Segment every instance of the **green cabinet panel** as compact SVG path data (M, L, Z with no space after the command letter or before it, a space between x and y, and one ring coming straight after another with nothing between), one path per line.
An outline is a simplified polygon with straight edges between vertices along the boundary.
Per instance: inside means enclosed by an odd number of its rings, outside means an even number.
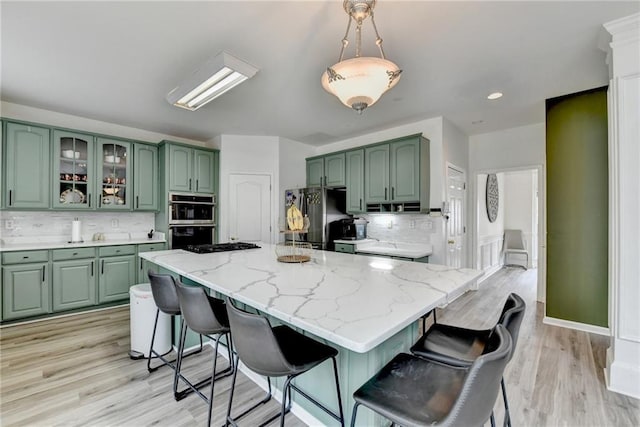
M60 249L56 249L52 251L52 260L55 261L69 260L89 258L94 258L96 253L95 248L89 247L85 248L76 248Z
M315 159L307 160L306 165L307 187L321 187L324 182L324 158L317 158Z
M365 211L364 196L364 150L362 149L345 152L346 172L346 207L347 213L360 213Z
M103 258L100 259L100 272L98 280L99 299L99 303L124 300L129 298L129 289L131 285L135 284L136 278L136 268L135 255L128 255L124 256L118 256Z
M49 291L50 275L48 263L31 263L6 266L2 266L2 291L3 309L2 316L3 320L14 319L49 313L50 311Z
M335 252L337 252L353 254L355 253L355 246L354 244L336 243L335 244Z
M389 187L389 155L390 151L389 144L385 144L365 148L365 153L365 203L378 203L390 200Z
M137 283L149 283L148 270L151 270L156 273L159 273L159 267L155 264L138 257ZM138 254L145 252L150 252L162 250L166 250L166 244L162 243L156 243L152 244L146 244L138 245Z
M32 263L39 262L47 262L49 258L49 254L47 250L39 250L35 251L26 251L6 252L2 254L2 263L5 264Z
M96 261L94 257L90 259L83 259L53 262L53 280L52 284L53 296L53 310L58 311L71 309L94 305L96 302Z
M98 208L106 210L131 210L132 206L132 192L133 187L131 169L132 153L131 149L132 145L130 142L103 138L97 138L96 160L98 168L99 186Z
M106 246L98 248L98 253L99 257L119 256L126 255L134 255L136 252L136 245L119 245L117 246Z
M94 152L95 142L93 136L80 133L71 132L55 129L53 133L52 168L52 208L57 209L90 209L95 208L96 201L93 196L96 177L94 167Z
M5 157L4 161L6 166L4 195L5 199L4 207L12 208L32 208L45 209L50 207L51 194L50 179L50 130L43 128L22 124L8 122L6 126L5 145Z
M546 242L546 315L550 317L603 327L613 326L608 323L609 268L608 225L609 197L607 87L548 100L546 110L547 201L546 206L547 235Z
M324 157L324 172L325 180L324 185L330 187L340 187L345 186L345 153L337 153L339 154L328 155Z
M405 141L401 141L390 144L390 181L391 191L390 200L393 202L416 202L420 201L420 139L417 137Z
M190 148L178 145L169 145L169 190L187 192L191 191L192 177L192 149Z
M157 147L145 144L134 144L134 164L133 168L134 174L134 210L158 210L158 151Z
M198 193L214 193L214 152L195 149L193 154L194 162L193 190Z

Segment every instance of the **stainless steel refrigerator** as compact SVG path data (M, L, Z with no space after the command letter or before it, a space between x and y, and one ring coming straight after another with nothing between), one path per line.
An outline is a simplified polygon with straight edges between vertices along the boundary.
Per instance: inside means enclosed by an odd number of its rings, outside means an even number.
M329 240L329 223L336 220L350 217L346 213L346 189L330 189L317 187L319 188L308 188L285 190L285 215L291 204L295 203L298 208L305 215L309 216L310 226L307 234L301 233L296 235L296 240L305 241L311 243L315 249L327 249L332 250ZM291 240L292 236L287 234L285 240Z

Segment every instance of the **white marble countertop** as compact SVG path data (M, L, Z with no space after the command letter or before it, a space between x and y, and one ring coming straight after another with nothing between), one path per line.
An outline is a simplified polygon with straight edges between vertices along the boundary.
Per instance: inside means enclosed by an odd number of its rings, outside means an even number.
M315 250L311 251L312 261L300 264L279 263L276 258L275 245L260 243L261 248L209 254L196 254L180 250L143 253L141 257L167 269L340 346L359 353L367 352L405 328L435 307L445 305L461 294L482 275L482 271L470 269L457 269L446 266Z
M68 237L58 236L26 237L20 237L4 238L0 240L0 252L55 249L87 247L108 246L134 244L159 243L166 243L165 234L160 232L154 232L153 237L149 239L146 232L138 233L104 233L106 240L88 240L78 243L70 243Z
M415 259L430 256L433 251L432 245L428 244L379 241L375 239L364 239L360 240L335 240L334 243L350 244L355 245L355 253L403 257Z

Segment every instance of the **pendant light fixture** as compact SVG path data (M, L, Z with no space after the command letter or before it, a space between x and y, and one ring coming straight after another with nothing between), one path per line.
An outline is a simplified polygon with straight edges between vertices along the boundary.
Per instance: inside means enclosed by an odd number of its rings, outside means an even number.
M375 24L373 10L377 0L344 0L343 7L349 18L346 32L342 42L342 46L338 63L328 68L323 74L321 80L324 89L338 98L346 106L352 108L361 114L363 110L377 102L383 94L396 85L402 72L396 64L386 59L382 46L382 40L379 35ZM379 47L380 57L361 57L361 36L362 22L370 17L376 37L375 44ZM350 59L344 59L345 49L349 43L348 38L352 20L356 22L355 37L355 57Z

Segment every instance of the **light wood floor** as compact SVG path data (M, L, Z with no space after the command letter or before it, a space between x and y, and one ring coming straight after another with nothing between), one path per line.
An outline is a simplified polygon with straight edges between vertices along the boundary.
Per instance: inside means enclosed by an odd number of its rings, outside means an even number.
M206 424L207 407L195 394L179 402L173 400L171 392L171 369L163 368L149 375L144 362L131 360L127 355L129 348L129 310L123 308L4 328L0 332L0 422L1 426L144 426L148 425L185 426ZM467 327L484 328L494 325L508 292L517 292L527 301L527 310L521 329L516 353L505 373L514 426L640 426L640 402L606 390L603 371L608 340L603 337L542 324L542 306L535 303L535 270L524 271L517 268L505 268L485 282L479 291L467 293L438 314L438 321ZM217 382L213 426L219 426L223 422L230 380ZM211 349L185 360L189 376L205 376L210 368ZM260 396L263 391L239 373L238 409ZM256 425L259 420L278 411L278 406L274 401L244 420L243 425ZM291 413L287 418L287 426L304 425ZM496 404L497 421L501 425L503 410L500 399Z

